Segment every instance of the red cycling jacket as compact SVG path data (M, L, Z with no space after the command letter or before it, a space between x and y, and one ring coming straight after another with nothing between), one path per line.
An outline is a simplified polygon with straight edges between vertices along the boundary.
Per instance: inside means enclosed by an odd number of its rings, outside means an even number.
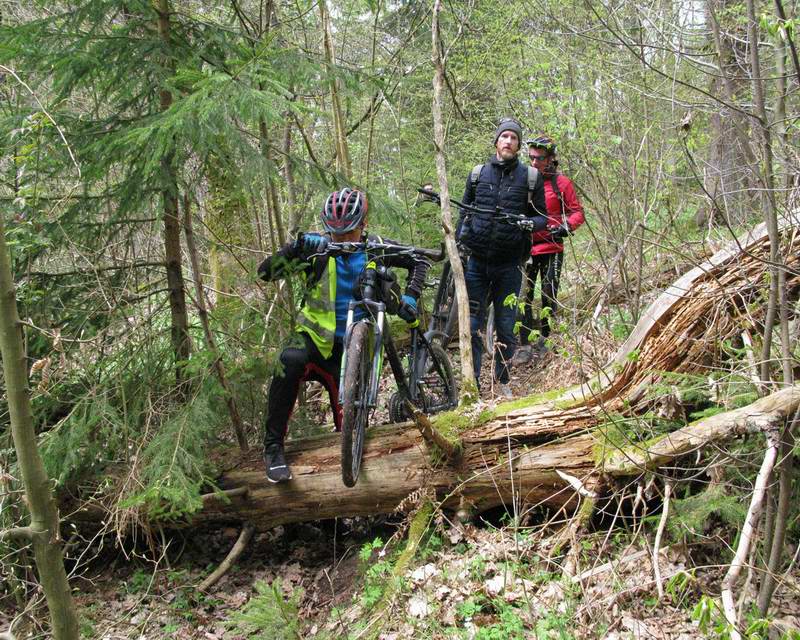
M557 174L557 185L562 197L564 206L564 216L572 232L585 222L585 218L581 203L578 198L572 181L564 175ZM546 205L548 216L548 226L558 226L565 222L562 218L561 207L558 197L553 189L551 175L545 175L544 180ZM532 233L532 240L531 255L537 255L562 252L564 248L561 240L554 240L548 230Z

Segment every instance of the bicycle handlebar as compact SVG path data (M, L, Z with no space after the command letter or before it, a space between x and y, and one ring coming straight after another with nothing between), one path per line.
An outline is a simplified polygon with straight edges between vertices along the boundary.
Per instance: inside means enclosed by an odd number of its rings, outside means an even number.
M440 246L440 250L436 250L403 245L392 244L369 241L364 242L329 242L324 252L314 255L337 254L352 253L360 251L380 251L397 254L408 253L418 255L436 262L444 260L446 253L443 242Z
M499 219L504 222L518 226L523 230L532 232L537 230L537 224L533 218L512 213L500 210L489 210L465 204L462 202L453 198L447 198L451 203L468 212L486 215L491 215ZM417 191L438 204L442 203L440 194L434 191L418 188Z

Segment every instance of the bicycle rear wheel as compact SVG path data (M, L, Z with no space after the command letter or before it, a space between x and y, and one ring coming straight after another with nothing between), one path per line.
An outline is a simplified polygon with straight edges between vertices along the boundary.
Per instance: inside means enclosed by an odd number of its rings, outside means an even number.
M455 285L449 264L445 263L440 282L434 301L430 323L428 329L434 332L433 340L441 344L445 349L457 333L457 310L455 296Z
M409 383L417 388L420 407L425 413L431 414L454 408L458 402L458 391L450 360L445 350L438 343L429 343L428 345L420 344L420 350L417 356L417 362L412 377Z
M356 484L360 470L363 451L363 446L368 419L369 383L372 363L369 346L370 328L366 322L359 322L352 329L347 346L344 380L343 409L341 451L342 478L345 485L351 487Z

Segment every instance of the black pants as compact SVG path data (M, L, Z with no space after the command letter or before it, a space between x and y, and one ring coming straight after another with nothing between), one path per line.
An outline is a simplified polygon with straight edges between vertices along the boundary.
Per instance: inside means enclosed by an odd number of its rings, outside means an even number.
M515 261L498 264L486 263L471 255L464 276L469 297L473 363L476 381L480 379L481 362L484 343L480 335L486 326L486 309L489 302L493 303L495 316L495 328L498 346L494 355L495 365L494 378L503 385L509 381L509 364L516 350L516 339L514 332L517 310L517 304L505 304L510 294L517 295L521 287L522 275L519 263Z
M288 423L296 402L301 382L308 381L318 381L327 389L333 411L334 421L337 431L341 428L341 408L338 401L338 387L343 348L341 343L335 343L331 356L325 360L307 333L299 333L302 340L299 346L285 348L280 355L280 362L284 371L275 374L270 385L267 404L267 413L265 421L264 446L277 443L283 443L286 435Z
M551 333L551 321L557 307L557 297L563 259L563 252L534 255L527 266L526 273L528 287L523 304L524 308L522 324L520 328L520 344L525 345L529 344L530 333L534 330L538 330L540 335L546 339ZM536 287L537 279L541 280L541 311L538 318L534 319L532 306Z

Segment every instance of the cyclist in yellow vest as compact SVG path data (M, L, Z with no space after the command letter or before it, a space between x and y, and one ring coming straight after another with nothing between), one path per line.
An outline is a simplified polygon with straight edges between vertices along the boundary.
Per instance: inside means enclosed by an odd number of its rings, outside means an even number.
M334 257L326 254L329 242L357 242L367 240L366 231L368 203L366 193L345 188L329 195L321 213L321 222L327 234L303 233L272 256L267 257L258 267L259 278L269 281L282 278L291 273L299 273L305 282L306 291L298 319L298 344L284 349L280 356L282 370L273 377L268 394L264 441L264 456L267 480L274 483L287 482L293 478L285 457L284 444L288 422L295 404L301 382L308 380L318 381L325 386L329 394L336 430L341 427L341 409L338 403L340 369L348 305L355 296L360 275L368 260L365 252L350 253ZM407 284L398 315L410 323L416 318L418 300L430 265L423 259L408 254L386 255L382 262L387 266L405 268L408 272ZM394 244L389 239L368 237L372 240Z

